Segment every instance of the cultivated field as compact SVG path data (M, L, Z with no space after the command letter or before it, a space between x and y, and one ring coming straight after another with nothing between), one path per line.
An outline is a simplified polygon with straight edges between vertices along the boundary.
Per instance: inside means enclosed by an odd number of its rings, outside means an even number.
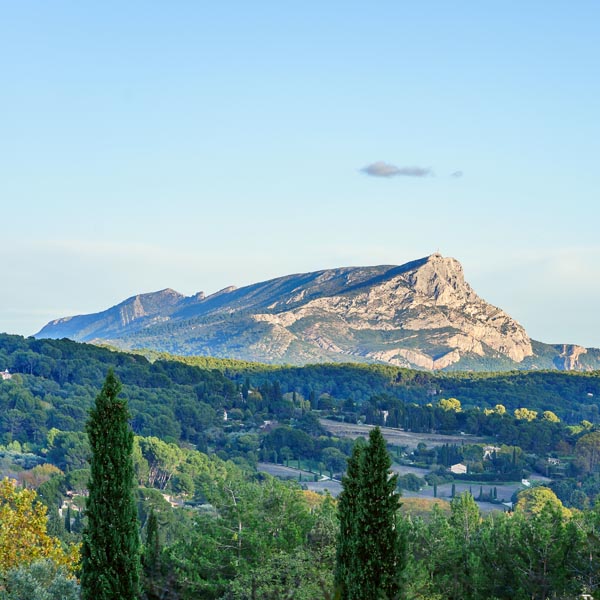
M484 438L468 435L444 435L432 433L421 433L407 432L396 428L380 427L382 434L388 443L397 446L405 446L411 449L415 449L420 442L425 443L428 447L446 444L478 443L485 442ZM320 419L321 423L326 430L339 437L349 437L353 439L360 437L368 437L370 431L375 426L371 425L363 425L348 423L342 423L326 419Z

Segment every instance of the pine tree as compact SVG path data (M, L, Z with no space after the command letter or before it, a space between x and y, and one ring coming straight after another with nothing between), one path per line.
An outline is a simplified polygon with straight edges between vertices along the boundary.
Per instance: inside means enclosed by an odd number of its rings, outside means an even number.
M397 475L390 476L391 461L381 432L377 426L370 433L367 446L356 446L348 463L347 473L343 480L343 491L339 498L340 532L336 570L336 584L343 600L378 600L383 598L391 600L397 597L400 591L400 573L403 556L400 533L397 525L398 493L396 493Z
M111 369L97 398L86 426L92 452L88 499L86 505L87 525L83 534L81 588L83 600L134 600L139 597L140 547L136 506L133 494L134 476L132 456L133 434L129 426L129 414L126 400L118 398L121 389L121 385Z

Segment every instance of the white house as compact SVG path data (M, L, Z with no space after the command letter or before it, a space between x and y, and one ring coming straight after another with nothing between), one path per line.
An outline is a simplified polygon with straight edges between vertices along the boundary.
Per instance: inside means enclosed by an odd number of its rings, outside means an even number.
M461 463L451 465L450 470L451 472L457 474L466 474L467 472L467 466Z
M8 380L12 379L12 374L9 373L8 369L5 369L4 371L0 373L2 380Z

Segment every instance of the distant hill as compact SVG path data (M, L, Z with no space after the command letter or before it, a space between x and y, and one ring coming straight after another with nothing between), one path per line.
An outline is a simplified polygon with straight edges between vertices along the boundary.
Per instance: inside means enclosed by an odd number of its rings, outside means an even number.
M600 368L600 350L571 345L549 345L531 340L522 326L505 312L481 299L465 280L461 264L456 259L433 255L399 266L348 267L286 276L240 288L230 287L206 297L202 292L188 298L171 289L135 296L100 313L61 318L48 323L35 337L42 338L68 338L78 341L107 343L123 349L148 349L186 355L212 356L269 363L298 365L325 362L366 362L433 370L499 370L530 369L591 370Z

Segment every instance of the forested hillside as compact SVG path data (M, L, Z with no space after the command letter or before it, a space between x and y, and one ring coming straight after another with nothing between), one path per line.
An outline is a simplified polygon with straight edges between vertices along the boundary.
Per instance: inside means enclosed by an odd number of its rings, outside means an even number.
M348 365L278 367L228 360L150 354L129 354L64 340L38 340L2 334L0 342L0 473L36 490L47 509L47 535L68 554L81 537L90 450L84 427L94 400L110 366L121 379L132 417L139 520L145 547L143 583L146 598L192 599L197 597L236 599L293 597L308 600L332 593L338 527L335 499L303 489L317 482L340 481L353 446L352 439L328 432L327 423L379 425L416 434L453 434L431 445L389 445L396 470L408 465L409 473L398 478L399 490L453 489L445 500L406 499L402 510L418 516L401 522L405 552L400 578L407 598L541 598L596 589L600 549L597 511L588 510L600 495L598 409L600 378L597 373L580 374L552 372L438 375L386 366ZM17 590L34 576L70 586L64 563L38 564L26 548L18 561L0 569L8 590ZM471 495L455 493L455 486L469 486L476 498L500 509L517 502L514 518L498 513L483 520ZM547 476L546 485L504 498L503 486L531 475ZM296 480L283 482L256 470L259 465L276 463ZM0 504L9 510L15 493L5 484ZM465 464L466 474L450 473L450 465ZM523 576L522 565L528 560L535 577ZM543 538L547 554L537 552ZM428 473L417 477L410 469Z
M38 340L7 335L0 335L0 370L8 369L15 376L0 385L0 402L3 410L0 422L0 434L5 442L16 441L35 445L42 443L49 429L80 432L87 417L87 412L109 366L113 366L124 384L133 416L132 426L136 434L192 443L202 449L215 442L225 428L262 425L264 419L291 419L299 410L301 416L316 410L355 422L375 410L393 408L392 415L402 413L404 420L390 422L391 426L420 427L407 423L408 414L421 414L419 421L440 398L458 398L463 409L456 427L468 427L462 420L467 408L485 410L501 404L510 412L523 407L537 412L552 411L568 424L576 424L583 420L598 422L598 401L600 397L600 377L599 373L519 372L496 374L433 374L380 365L311 365L304 367L279 367L225 360L188 357L180 358L156 354L146 357L64 340ZM426 428L448 430L448 423L433 423ZM228 421L224 421L224 411L228 411Z
M132 426L137 435L158 436L168 441L192 443L200 449L219 447L225 433L255 428L268 419L300 420L308 430L316 416L330 416L352 422L379 423L377 414L387 411L386 424L413 430L467 431L474 434L485 430L486 412L501 404L509 413L524 407L537 412L551 411L567 424L577 424L584 420L598 422L599 373L519 372L503 374L480 374L474 373L439 375L380 365L315 365L303 367L277 367L226 360L188 357L181 358L153 354L148 358L66 340L36 340L2 334L0 338L0 367L15 375L0 386L0 400L3 410L0 433L4 442L17 441L35 446L43 443L49 430L54 428L64 432L82 432L88 410L109 366L114 366L125 387L133 417ZM451 418L437 405L442 398L457 398L463 408Z
M565 501L579 485L592 500L599 486L592 471L575 460L579 437L593 432L598 416L600 381L598 373L518 372L503 374L433 374L380 365L317 365L302 367L279 367L228 360L149 354L148 358L66 340L40 340L4 335L0 337L0 370L7 369L12 378L0 382L0 443L40 453L64 470L84 468L87 454L84 426L89 409L109 367L114 367L128 397L134 434L214 453L224 460L233 459L245 468L254 469L259 461L294 463L315 476L342 472L352 441L326 432L319 418L324 417L346 423L384 425L418 433L467 434L486 437L495 443L518 448L527 458L519 468L539 470L544 476L555 470L544 463L548 455L572 457L562 461L556 487ZM466 452L460 449L441 455L439 450L429 450L414 460L448 467L449 455L460 461ZM490 464L472 466L481 471ZM405 450L397 447L398 457Z

